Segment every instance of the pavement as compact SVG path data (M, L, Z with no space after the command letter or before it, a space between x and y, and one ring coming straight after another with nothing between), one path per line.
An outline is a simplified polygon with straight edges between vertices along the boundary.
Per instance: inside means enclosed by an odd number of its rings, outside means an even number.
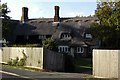
M53 79L57 80L55 79L64 80L85 80L84 76L85 77L90 75L89 74L75 73L71 73L57 72L43 72L33 71L20 69L14 68L9 68L3 67L0 69L0 73L2 74L2 80L46 80L50 79L55 80Z

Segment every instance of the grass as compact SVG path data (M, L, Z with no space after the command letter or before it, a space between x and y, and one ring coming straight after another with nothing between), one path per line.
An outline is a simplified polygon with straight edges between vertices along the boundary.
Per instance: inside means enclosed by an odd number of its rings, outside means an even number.
M43 45L39 44L8 44L5 46L10 47L41 47Z
M88 78L84 80L119 80L116 78L110 78L112 79L108 78Z
M34 68L21 66L11 66L6 64L2 64L3 67L10 68L14 68L26 70L36 71L45 72L47 70L42 69Z
M90 75L83 77L85 80L119 80L116 78L95 78L92 74L92 59L90 58L79 58L75 59L75 72L81 73L90 74Z
M91 74L92 70L92 59L90 58L78 58L76 59L75 60L75 72L83 73L87 73Z

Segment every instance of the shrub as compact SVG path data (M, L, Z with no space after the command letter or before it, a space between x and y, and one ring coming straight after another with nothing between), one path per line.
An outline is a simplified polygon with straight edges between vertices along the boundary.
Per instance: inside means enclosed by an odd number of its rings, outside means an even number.
M48 39L43 39L42 41L42 45L44 48L48 48L47 49L56 51L57 47L56 49L56 44L55 40L54 40L51 38L46 38Z
M25 53L24 52L23 50L22 54L23 52L23 59L22 57L19 62L19 58L17 56L16 59L8 61L8 63L7 61L8 65L13 66L24 66L26 62L27 57Z
M25 64L25 59L21 58L23 59L19 59L21 60L16 64L19 66L24 66Z
M18 62L19 58L17 56L16 59L13 60L12 63L13 66L16 66Z
M8 65L12 65L12 60L11 60L7 62Z

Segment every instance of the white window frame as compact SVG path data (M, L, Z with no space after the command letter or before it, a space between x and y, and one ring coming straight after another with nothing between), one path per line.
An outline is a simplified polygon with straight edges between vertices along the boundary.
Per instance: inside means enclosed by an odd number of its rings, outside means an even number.
M43 35L43 39L46 39L46 37L47 36Z
M87 38L92 39L92 35L90 34L85 34L85 38Z
M46 35L39 35L39 39L46 39Z
M58 46L58 52L63 52L68 53L69 51L69 46Z
M77 53L83 53L84 52L84 48L82 47L77 47Z
M69 38L70 36L70 34L62 34L62 38Z
M39 39L42 39L41 36L42 35L39 35Z

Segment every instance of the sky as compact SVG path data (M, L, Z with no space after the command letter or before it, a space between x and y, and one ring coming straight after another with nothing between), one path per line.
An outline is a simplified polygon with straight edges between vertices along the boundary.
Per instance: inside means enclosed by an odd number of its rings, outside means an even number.
M22 7L28 7L29 9L29 10L28 14L29 18L53 18L54 16L54 6L56 6L56 5L60 7L60 17L69 17L82 16L86 16L93 15L96 9L96 4L97 4L95 0L88 1L86 0L70 0L72 1L68 0L2 0L1 3L7 3L8 7L11 11L8 15L13 19L19 20L21 19L22 11Z

